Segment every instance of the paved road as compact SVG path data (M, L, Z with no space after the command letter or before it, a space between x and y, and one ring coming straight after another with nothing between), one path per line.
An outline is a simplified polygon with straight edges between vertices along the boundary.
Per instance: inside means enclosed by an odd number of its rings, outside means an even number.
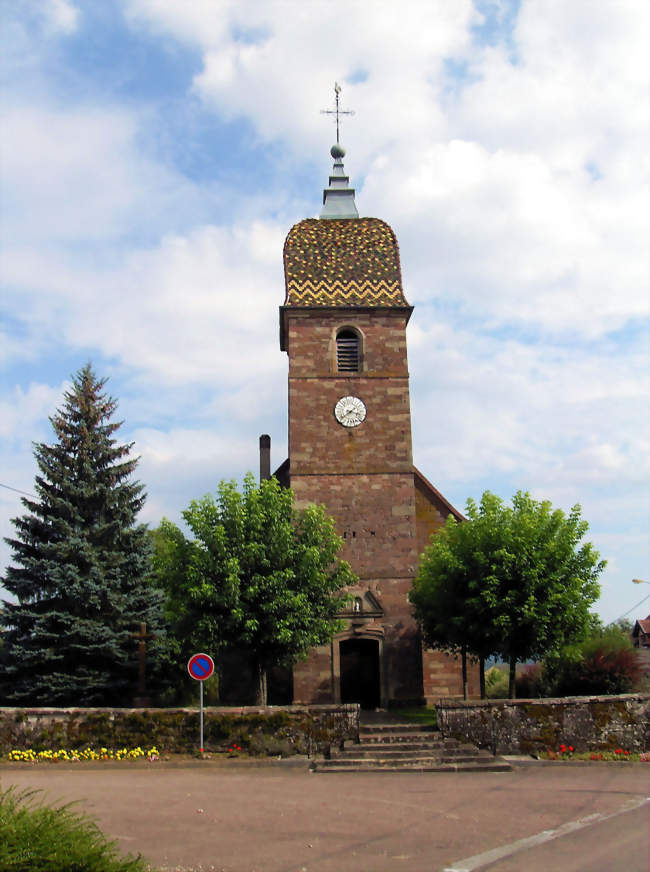
M105 834L118 840L124 850L143 853L151 862L166 869L193 869L207 872L431 872L489 869L493 872L606 871L647 872L650 822L649 783L650 767L646 764L529 765L508 773L373 773L311 774L305 769L284 765L253 767L245 761L187 761L182 762L81 764L0 764L0 784L44 789L49 800L81 800L81 807L96 818ZM539 844L530 838L544 832L547 840ZM580 829L566 833L571 823L580 822Z

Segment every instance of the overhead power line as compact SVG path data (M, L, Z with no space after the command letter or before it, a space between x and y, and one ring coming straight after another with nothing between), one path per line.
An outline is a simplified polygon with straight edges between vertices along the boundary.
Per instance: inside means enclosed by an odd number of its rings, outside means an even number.
M616 623L623 618L627 616L631 612L635 610L647 600L650 599L650 594L645 597L638 603L634 606L628 610L618 618L609 623L613 624Z
M32 498L37 499L36 495L13 487L2 483L0 483L0 487L4 488L17 493L25 495Z

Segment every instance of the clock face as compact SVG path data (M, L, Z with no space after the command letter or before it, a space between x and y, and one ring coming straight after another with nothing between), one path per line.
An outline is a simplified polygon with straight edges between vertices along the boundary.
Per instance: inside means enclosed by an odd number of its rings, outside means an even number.
M342 426L349 427L355 427L361 424L366 418L366 408L363 402L359 398L352 396L347 396L339 399L335 406L334 411L335 418Z

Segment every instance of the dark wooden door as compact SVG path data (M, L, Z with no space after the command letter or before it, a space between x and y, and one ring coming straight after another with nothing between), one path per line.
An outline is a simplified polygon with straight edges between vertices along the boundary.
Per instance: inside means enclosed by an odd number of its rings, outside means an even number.
M379 646L378 640L358 638L345 640L340 643L341 699L342 703L359 703L363 709L373 709L379 707L381 698L380 689Z

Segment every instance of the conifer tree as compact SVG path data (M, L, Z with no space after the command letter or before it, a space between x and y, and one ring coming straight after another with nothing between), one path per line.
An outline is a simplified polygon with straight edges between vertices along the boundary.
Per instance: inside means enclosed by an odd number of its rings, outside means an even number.
M50 419L56 439L53 444L35 443L34 452L39 471L34 481L38 499L21 499L28 513L12 520L17 538L6 540L12 549L14 562L1 582L16 600L4 602L0 622L4 626L0 691L0 705L131 705L137 682L137 644L132 635L143 621L151 631L159 630L162 619L161 594L150 584L150 537L145 526L135 521L145 499L143 486L131 478L138 461L130 456L132 443L119 445L114 435L122 423L110 421L118 403L102 391L106 380L97 379L89 363L75 375L61 409Z

